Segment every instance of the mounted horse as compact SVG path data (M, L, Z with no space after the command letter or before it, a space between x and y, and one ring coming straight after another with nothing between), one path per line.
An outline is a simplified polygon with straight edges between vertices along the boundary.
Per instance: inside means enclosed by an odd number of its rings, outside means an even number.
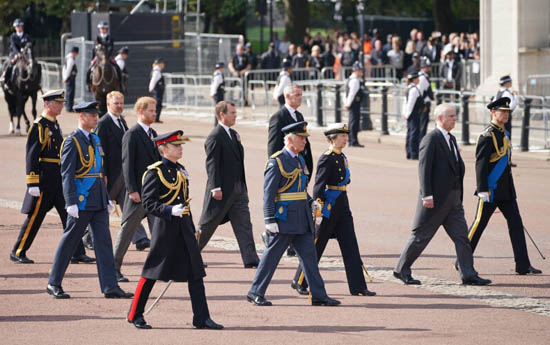
M111 62L110 58L105 53L105 49L103 45L99 44L95 47L96 49L97 63L93 69L91 77L91 85L90 89L94 95L96 101L100 102L100 109L104 114L107 110L106 103L106 95L112 91L120 91L120 85L119 76L116 69Z
M32 103L32 114L35 119L37 115L36 104L38 91L41 91L41 67L34 58L32 51L32 44L30 41L22 48L12 72L11 79L13 81L11 90L4 89L5 98L8 105L8 109L10 114L10 134L14 133L21 134L20 123L21 117L23 114L26 125L26 132L30 127L30 122L25 111L25 105L30 96ZM17 117L17 123L14 130L14 117Z

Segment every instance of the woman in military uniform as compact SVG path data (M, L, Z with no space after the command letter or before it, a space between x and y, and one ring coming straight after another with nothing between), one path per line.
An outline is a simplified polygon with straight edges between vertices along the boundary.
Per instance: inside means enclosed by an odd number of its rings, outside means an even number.
M346 190L350 180L350 175L347 158L341 150L347 145L349 130L344 123L337 123L330 126L325 134L330 144L329 148L318 160L316 178L313 192L317 207L316 216L317 233L316 244L317 258L320 259L330 238L337 238L342 254L350 293L354 295L374 296L376 293L368 290L363 271L363 265L360 255L354 228L354 223L350 208ZM299 267L291 286L301 294L307 294L307 284Z
M143 206L147 212L156 216L153 224L151 245L150 250L143 268L141 278L137 286L134 299L127 317L128 322L133 323L136 328L147 329L151 328L143 318L144 307L156 280L183 282L187 282L193 310L193 327L198 328L220 329L224 327L210 319L205 293L203 278L205 274L203 263L197 241L195 228L189 206L189 183L188 174L184 167L176 161L182 157L183 131L176 131L155 137L154 141L159 148L163 157L162 160L149 166L143 177L142 200Z

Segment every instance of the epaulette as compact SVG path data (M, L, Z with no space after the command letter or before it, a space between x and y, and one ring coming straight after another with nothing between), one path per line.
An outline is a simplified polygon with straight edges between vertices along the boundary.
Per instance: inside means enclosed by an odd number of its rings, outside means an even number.
M491 126L487 126L489 127L486 127L483 131L480 136L484 136L489 137L492 135L493 127Z
M332 149L328 149L328 150L324 152L324 155L329 155L333 152Z
M37 117L33 122L34 123L36 123L36 124L40 122L43 117L41 116Z
M147 169L150 170L154 169L160 166L161 164L162 166L162 161L158 161L148 166Z
M275 158L282 154L282 152L284 151L280 150L276 152L269 157L271 158Z

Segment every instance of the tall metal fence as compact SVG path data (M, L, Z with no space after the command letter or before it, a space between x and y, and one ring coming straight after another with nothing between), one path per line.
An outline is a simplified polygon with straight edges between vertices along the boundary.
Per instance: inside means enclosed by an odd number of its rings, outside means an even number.
M219 61L228 61L234 52L238 39L238 35L224 35L185 33L185 38L181 40L137 41L125 41L115 42L114 55L122 46L129 46L129 56L125 63L129 74L128 91L125 102L132 103L140 96L149 95L148 88L153 61L160 56L165 62L165 73L184 73L190 75L210 74L213 70L215 63ZM94 42L85 40L81 37L68 39L64 45L65 55L75 46L79 47L79 53L76 59L78 73L76 79L77 88L75 94L76 101L93 100L93 95L87 90L86 79L86 74L91 62Z
M550 98L550 74L543 75L529 75L526 80L524 87L523 93L529 95L533 95L545 97Z

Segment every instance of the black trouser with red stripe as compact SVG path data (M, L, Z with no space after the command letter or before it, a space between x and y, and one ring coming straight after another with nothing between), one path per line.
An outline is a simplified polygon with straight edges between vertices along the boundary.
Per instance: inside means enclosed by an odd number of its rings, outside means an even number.
M506 219L510 238L513 249L516 266L516 271L521 271L527 269L530 265L530 261L528 255L522 221L516 199L512 200L489 202L484 202L480 199L478 205L478 208L474 222L468 231L473 253L490 218L498 206L498 208ZM483 203L481 208L479 203Z
M54 194L41 192L40 196L32 198L31 212L28 213L27 217L22 226L17 240L14 245L13 252L18 257L26 256L26 252L30 247L47 213L54 207L55 207L61 219L64 231L66 230L67 213L65 209L65 202L62 193L56 193ZM80 241L73 256L77 256L85 254L85 250L82 241Z
M188 289L192 305L193 315L193 326L202 326L209 317L209 312L205 294L205 290L203 280L201 277L200 279L188 281ZM145 306L150 293L156 281L156 280L141 277L137 286L128 316L128 321L132 322L135 318L143 315Z

